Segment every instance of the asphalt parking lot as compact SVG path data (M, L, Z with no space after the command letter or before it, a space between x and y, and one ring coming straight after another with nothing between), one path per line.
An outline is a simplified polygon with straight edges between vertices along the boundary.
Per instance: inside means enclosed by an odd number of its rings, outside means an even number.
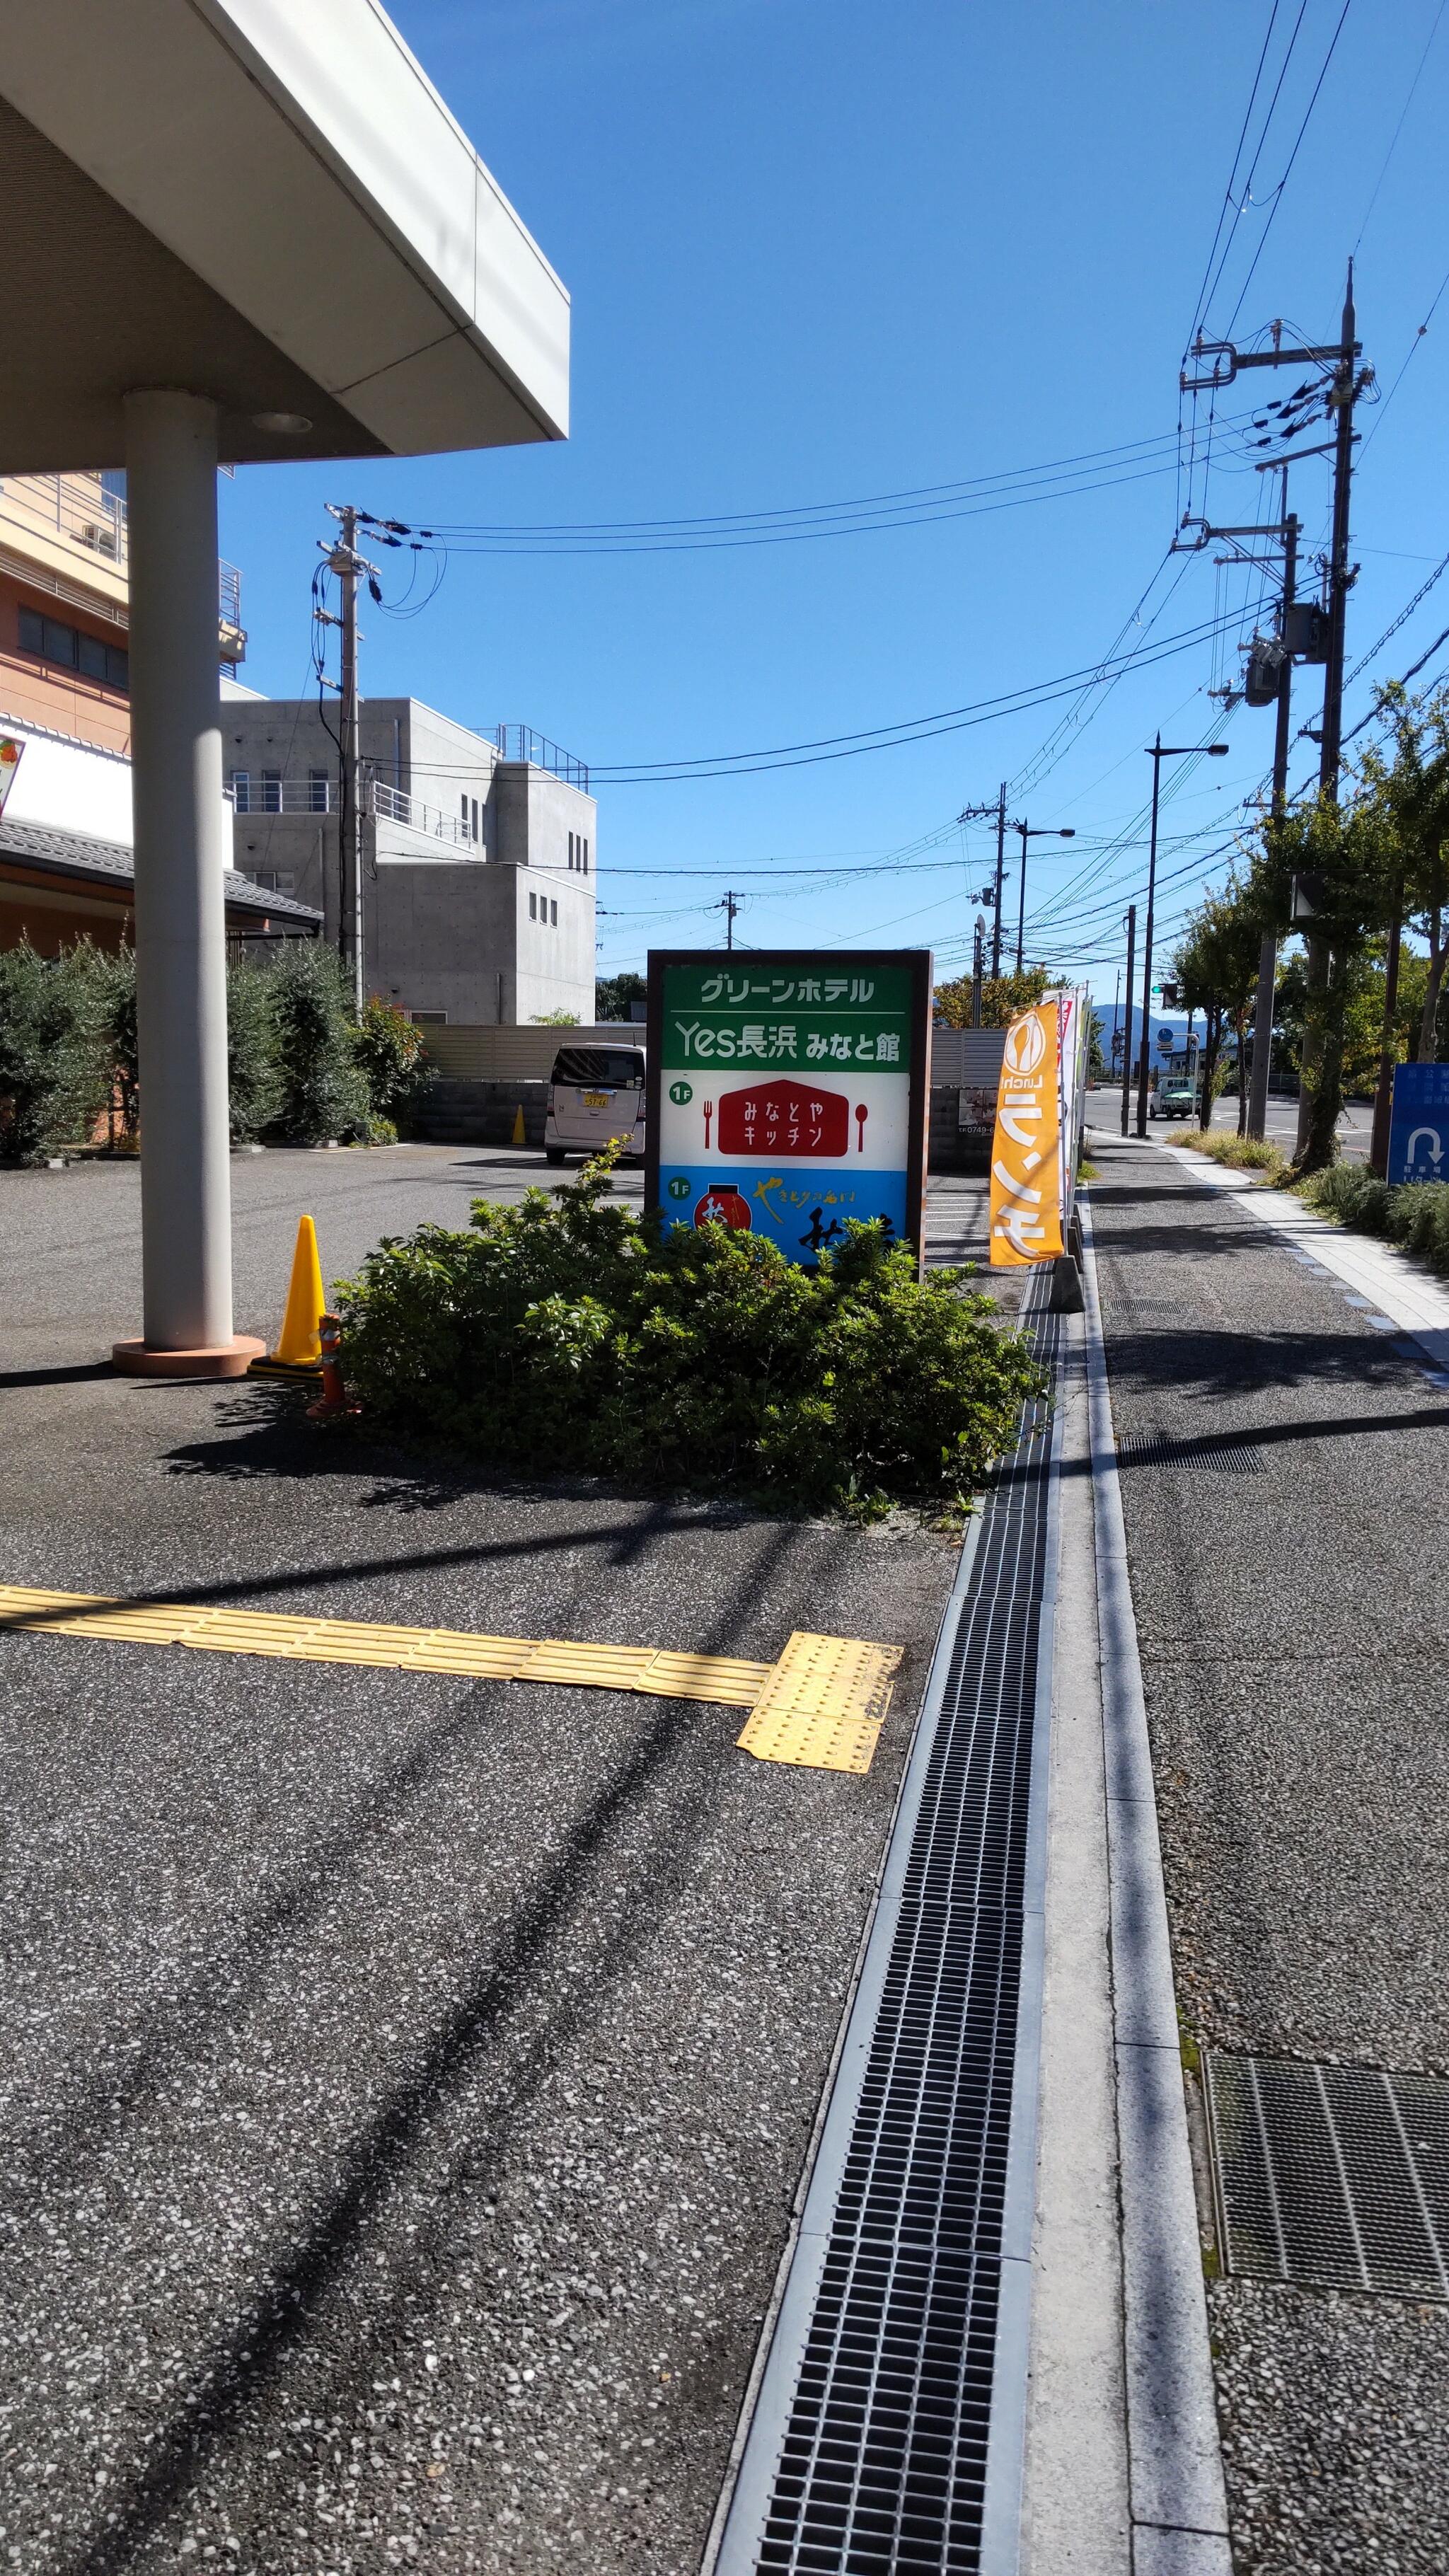
M222 1656L101 1640L8 1636L0 1754L7 1825L0 1896L0 2563L40 2576L229 2565L259 2576L607 2568L680 2576L697 2565L783 2243L955 1554L946 1538L903 1522L868 1531L531 1479L508 1489L318 1437L287 1393L116 1380L99 1363L138 1311L136 1171L0 1174L7 1448L3 1580L772 1658L795 1626L900 1642L907 1660L869 1778L760 1766L735 1749L736 1711L613 1694ZM377 1237L542 1177L532 1158L437 1147L374 1155L256 1156L234 1164L239 1325L275 1333L298 1212L315 1215L328 1277L350 1269ZM957 1184L932 1201L953 1251L980 1236L981 1185Z

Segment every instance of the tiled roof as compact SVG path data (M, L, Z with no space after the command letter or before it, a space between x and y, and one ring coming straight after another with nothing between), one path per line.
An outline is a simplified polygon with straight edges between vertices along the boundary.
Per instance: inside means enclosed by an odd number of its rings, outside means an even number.
M134 871L132 848L96 837L18 819L0 819L0 860L7 856L69 874L132 883ZM293 919L312 926L321 922L320 913L288 896L264 889L242 874L228 870L223 874L227 909Z

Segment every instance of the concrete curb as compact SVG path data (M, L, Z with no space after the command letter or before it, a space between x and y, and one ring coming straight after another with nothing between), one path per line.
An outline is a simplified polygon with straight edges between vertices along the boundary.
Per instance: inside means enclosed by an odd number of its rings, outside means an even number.
M1087 1371L1099 1605L1110 1885L1110 1926L1120 2168L1128 2470L1134 2568L1138 2576L1233 2576L1150 1751L1115 1450L1090 1209L1082 1202Z

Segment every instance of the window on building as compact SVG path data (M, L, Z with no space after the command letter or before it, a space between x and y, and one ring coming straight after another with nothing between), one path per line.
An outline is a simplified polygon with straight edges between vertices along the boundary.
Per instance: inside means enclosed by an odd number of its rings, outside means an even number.
M469 799L465 792L460 799L462 829L466 837L469 829Z
M529 896L529 913L531 919L537 919L537 898L535 893L531 892Z
M582 872L586 874L589 872L590 858L590 848L588 838L581 836L581 858Z
M550 908L551 920L551 926L557 926L558 920L558 908L556 900L552 900Z
M329 772L324 768L311 768L309 772L309 810L315 813L327 813L329 804Z
M472 838L475 844L480 841L480 812L478 799L474 798L472 802Z
M280 771L264 769L261 773L261 811L275 813L282 811L282 780Z
M571 830L568 835L568 865L571 872L575 867L575 848L576 836Z
M79 674L119 692L128 692L129 679L127 650L34 610L22 607L19 612L19 650Z
M291 871L274 871L255 869L249 872L252 880L261 890L291 896L295 890L295 873Z
M250 773L245 769L233 769L229 775L235 813L248 814L251 810L251 786Z

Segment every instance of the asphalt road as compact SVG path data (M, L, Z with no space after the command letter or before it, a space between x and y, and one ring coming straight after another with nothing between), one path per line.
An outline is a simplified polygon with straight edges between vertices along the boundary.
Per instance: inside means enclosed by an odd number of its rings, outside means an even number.
M1341 1150L1345 1156L1356 1159L1367 1157L1371 1137L1372 1105L1350 1101L1341 1113L1338 1129ZM1297 1145L1298 1100L1270 1097L1265 1118L1265 1135L1291 1157ZM1220 1098L1215 1105L1214 1127L1236 1130L1237 1098ZM1109 1127L1115 1123L1107 1113L1105 1092L1098 1090L1090 1096L1088 1107L1089 1121ZM1174 1132L1173 1121L1149 1122L1149 1135L1163 1140Z
M1163 1152L1095 1139L1092 1199L1116 1434L1233 1435L1258 1444L1265 1471L1253 1476L1137 1462L1123 1472L1123 1501L1153 1753L1180 2013L1194 2040L1224 2048L1449 2073L1449 1693L1427 1575L1449 1547L1449 1403L1427 1393L1421 1364L1369 1327L1337 1281L1306 1270L1239 1206ZM1396 2299L1285 2289L1225 2278L1209 2288L1238 2576L1358 2576L1371 2565L1405 2576L1441 2576L1449 2548L1449 2309Z
M137 1173L0 1174L0 1364L8 1427L0 1564L8 1581L772 1657L795 1626L899 1641L907 1659L869 1778L759 1766L735 1748L736 1712L618 1695L20 1635L4 1639L0 1739L0 2563L40 2576L234 2566L249 2576L375 2576L389 2568L685 2576L697 2566L780 2253L955 1555L947 1539L903 1522L869 1532L543 1479L531 1460L511 1487L328 1441L302 1425L290 1394L116 1380L97 1360L139 1310ZM530 1157L414 1148L393 1153L245 1157L234 1165L239 1322L275 1331L298 1212L316 1216L328 1276L353 1267L376 1237L543 1177ZM941 1235L964 1249L980 1226L981 1185L961 1183L935 1199Z

